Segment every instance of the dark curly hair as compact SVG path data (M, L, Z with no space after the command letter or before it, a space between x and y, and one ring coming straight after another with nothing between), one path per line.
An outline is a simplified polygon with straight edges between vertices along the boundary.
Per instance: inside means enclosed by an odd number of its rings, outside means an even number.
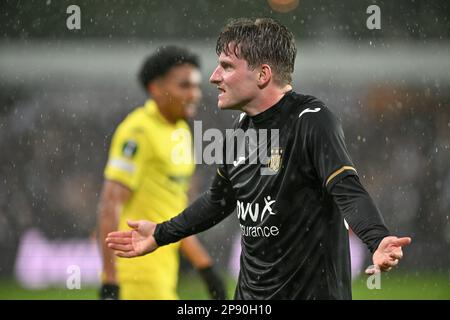
M146 91L147 90L148 84L157 78L165 75L172 67L183 64L190 64L200 69L200 65L198 56L183 48L175 46L161 46L153 54L146 58L145 62L143 64L139 73L139 81Z

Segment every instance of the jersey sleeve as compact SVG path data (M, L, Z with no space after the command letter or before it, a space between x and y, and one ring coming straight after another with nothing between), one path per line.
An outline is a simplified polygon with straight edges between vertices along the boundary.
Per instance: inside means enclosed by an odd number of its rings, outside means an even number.
M159 246L164 245L178 241L185 237L201 232L208 229L217 224L228 216L235 210L236 204L236 195L229 177L227 167L226 150L227 140L225 140L222 146L223 150L222 158L222 162L217 165L215 174L209 190L205 192L187 208L177 216L170 220L157 225L154 234L155 239ZM235 129L242 117L233 126Z
M309 108L310 112L306 112L300 117L303 117L301 125L301 134L305 139L305 150L314 169L322 183L329 193L335 183L347 176L352 175L357 175L357 172L352 162L346 147L342 126L336 116L324 106L320 106L316 108Z
M236 200L234 191L230 182L217 171L211 186L209 190L205 192L181 213L173 218L157 225L154 234L155 241L161 246L176 242L186 237L206 230L219 223L231 214L234 210L236 206Z
M358 177L354 176L349 176L336 183L331 192L334 201L347 222L355 233L367 246L372 253L377 249L382 239L390 235L389 231L380 212L376 206L373 200L360 182Z
M119 126L114 135L111 144L107 164L104 173L106 179L115 181L120 183L132 190L135 190L141 182L142 172L144 170L146 161L150 156L150 151L151 147L143 129L137 126Z

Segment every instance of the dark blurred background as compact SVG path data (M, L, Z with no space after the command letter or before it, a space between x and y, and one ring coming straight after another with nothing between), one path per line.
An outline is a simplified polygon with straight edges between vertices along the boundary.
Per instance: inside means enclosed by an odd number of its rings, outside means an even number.
M393 234L413 236L413 243L407 250L401 268L410 272L435 272L450 275L450 20L450 1L438 1L293 0L253 1L178 0L166 1L14 1L2 0L0 7L0 277L12 277L21 240L27 230L38 230L48 242L95 237L96 209L108 147L114 129L127 113L144 102L145 96L138 83L136 74L144 58L161 44L178 44L187 46L200 55L202 60L204 99L195 120L202 120L204 129L215 127L222 129L229 127L237 114L233 112L217 112L216 91L207 81L216 63L215 40L220 30L230 18L263 16L276 18L291 29L297 38L298 53L294 78L295 91L318 96L341 118L346 135L347 145L364 184L375 200ZM216 260L226 271L235 237L240 233L233 215L223 223L200 235ZM197 194L208 187L214 168L199 164L194 185ZM81 30L69 30L66 25L68 5L77 4L81 10ZM374 4L381 8L381 29L369 30L366 25L368 6ZM369 263L368 250L364 261Z

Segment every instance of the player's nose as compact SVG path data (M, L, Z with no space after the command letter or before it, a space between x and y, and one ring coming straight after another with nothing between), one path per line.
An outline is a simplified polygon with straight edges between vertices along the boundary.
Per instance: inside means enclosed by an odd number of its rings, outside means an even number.
M216 84L220 82L221 80L219 66L213 71L213 72L210 77L209 82L213 84Z
M198 103L202 97L202 92L200 88L196 87L191 89L189 93L189 101L194 103Z
M202 97L202 91L199 86L194 86L187 92L186 99L190 102L195 102L199 101Z

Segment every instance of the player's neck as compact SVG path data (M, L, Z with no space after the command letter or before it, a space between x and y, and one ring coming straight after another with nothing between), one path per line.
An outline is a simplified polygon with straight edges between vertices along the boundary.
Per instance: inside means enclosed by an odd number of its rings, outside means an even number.
M168 123L172 124L176 124L178 120L178 119L171 114L169 106L165 106L161 104L157 103L156 102L157 108L160 114Z
M250 116L254 116L265 111L273 106L280 101L283 97L288 91L292 90L292 86L289 84L283 87L273 86L269 87L262 91L259 96L248 103L242 108L242 112L243 111Z

